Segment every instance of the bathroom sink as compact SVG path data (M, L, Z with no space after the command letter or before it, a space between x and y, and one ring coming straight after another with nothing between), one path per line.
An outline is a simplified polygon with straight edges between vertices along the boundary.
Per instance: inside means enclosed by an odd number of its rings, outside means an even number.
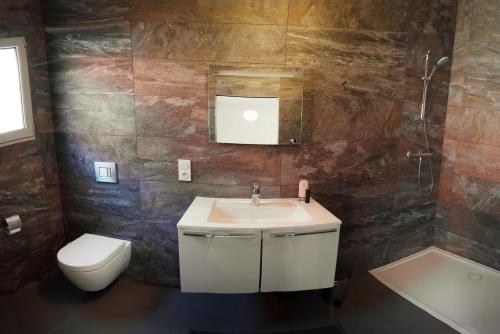
M294 198L260 199L260 204L254 207L250 198L220 198L196 197L177 224L179 230L186 230L198 232L203 231L223 231L244 230L248 231L267 230L284 230L288 231L297 229L322 228L335 227L342 222L312 198L309 204Z
M283 199L268 199L260 200L259 206L253 206L251 200L241 199L218 199L213 202L207 219L209 223L237 224L240 223L291 222L289 223L306 222L311 220L311 216L295 201Z

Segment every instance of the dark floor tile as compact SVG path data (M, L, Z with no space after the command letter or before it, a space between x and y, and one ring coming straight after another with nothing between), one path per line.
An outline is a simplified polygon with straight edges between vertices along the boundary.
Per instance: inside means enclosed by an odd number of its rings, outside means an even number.
M2 327L13 333L173 333L224 334L241 333L293 333L297 334L350 333L456 333L451 328L399 296L366 272L350 282L347 300L341 308L334 308L322 300L320 290L285 293L237 294L204 294L182 293L177 289L169 289L119 280L103 291L96 293L85 293L74 287L61 276L54 277L23 291L0 300Z
M382 333L387 334L434 333L439 334L456 333L456 331L404 299L389 289L369 274L365 274L360 276L351 282L348 297L346 301L341 308L334 309L333 315L344 327L348 333Z
M179 290L140 285L120 280L108 291L106 296L87 308L77 317L61 328L55 333L189 333L193 332L216 333L249 333L286 332L328 327L335 323L330 316L331 310L329 306L321 302L318 292L303 292L284 294L182 294Z
M169 290L164 288L142 285L123 280L121 280L107 288L103 297L96 300L92 307L88 307L80 314L69 321L63 326L54 331L54 333L70 333L74 334L81 333L151 333L159 332L150 330L157 324L163 320L170 310L169 301L169 296L175 290ZM162 327L164 333L171 333L165 322Z
M17 320L15 312L10 308L10 306L6 300L0 300L0 320L2 333L17 334L23 334L27 333L20 325Z
M2 299L7 311L12 313L16 323L12 328L20 333L48 333L73 317L99 297L102 293L92 294L83 292L74 286L66 279L62 275L58 274L40 283ZM9 331L3 331L3 327L0 327L2 333L12 333ZM0 314L4 314L3 310Z

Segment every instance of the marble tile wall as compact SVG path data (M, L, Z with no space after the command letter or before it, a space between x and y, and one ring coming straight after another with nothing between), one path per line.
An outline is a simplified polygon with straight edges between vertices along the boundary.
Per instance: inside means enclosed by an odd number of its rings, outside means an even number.
M0 237L0 295L10 293L31 282L39 280L55 269L55 256L64 241L64 234L54 141L54 131L52 119L52 104L50 95L43 26L38 0L8 0L0 2L0 38L15 37L25 37L27 43L31 90L36 139L0 148L0 219L19 213L24 224L23 233L8 237L1 230Z
M179 284L176 223L195 196L248 196L252 182L261 182L265 196L296 196L298 179L310 179L313 196L344 221L341 237L340 266L352 271L368 269L432 244L436 194L424 197L416 193L416 165L402 158L406 150L421 147L423 139L415 127L421 90L422 55L429 48L435 58L451 52L455 26L456 0L381 1L307 0L179 1L135 0L45 0L43 4L52 93L54 102L56 138L64 213L69 239L90 232L125 238L133 242L133 261L126 273L129 278L149 283L175 286ZM305 67L303 146L291 147L225 145L208 143L207 116L208 64L237 65L276 65ZM449 67L439 73L432 95L433 147L440 155L448 89ZM92 160L117 160L121 182L117 185L97 185L92 178ZM176 180L176 162L178 158L192 159L193 163L193 183L181 183Z
M448 250L500 270L500 134L498 130L500 126L500 78L499 74L500 58L500 25L497 19L500 14L500 4L496 1L483 0L465 1L460 0L459 4L453 66L445 134L445 139L436 225L436 244Z

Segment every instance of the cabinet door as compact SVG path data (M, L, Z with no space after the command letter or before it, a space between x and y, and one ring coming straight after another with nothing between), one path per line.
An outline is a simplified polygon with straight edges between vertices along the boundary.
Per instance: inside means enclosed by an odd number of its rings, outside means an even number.
M184 292L244 293L258 292L259 286L261 237L261 232L227 232L221 233L215 232L179 231L179 246L181 289Z
M334 282L339 236L338 228L331 228L327 230L291 232L263 232L261 292L278 291L290 291L316 289L332 287Z

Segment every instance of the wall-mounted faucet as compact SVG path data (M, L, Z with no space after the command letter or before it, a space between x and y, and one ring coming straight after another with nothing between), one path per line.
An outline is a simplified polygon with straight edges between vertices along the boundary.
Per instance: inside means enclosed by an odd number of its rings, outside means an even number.
M252 187L252 206L254 207L259 205L260 195L260 188L258 183L254 183Z

